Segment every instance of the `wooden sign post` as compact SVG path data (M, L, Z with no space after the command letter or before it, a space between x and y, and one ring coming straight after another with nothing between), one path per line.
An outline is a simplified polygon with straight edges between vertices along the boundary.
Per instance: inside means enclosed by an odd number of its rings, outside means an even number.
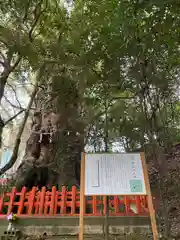
M84 232L84 224L85 202L85 196L90 196L95 195L104 196L117 195L121 196L134 195L147 195L148 203L148 207L150 215L153 237L154 240L159 240L158 234L155 214L150 187L147 167L146 165L144 153L139 154L135 153L129 154L124 153L120 154L88 154L82 153L81 166L81 174L80 197L80 211L79 234L79 240L83 240Z
M81 166L80 183L80 211L79 228L79 240L83 240L84 230L84 218L85 202L85 193L84 195L85 189L85 153L83 152L81 156Z
M154 240L158 240L159 239L158 234L156 219L155 212L153 205L153 203L151 191L149 180L148 171L145 159L145 157L144 153L141 153L141 157L143 169L144 175L145 184L147 193L148 205L148 207L150 215L152 229L153 237Z

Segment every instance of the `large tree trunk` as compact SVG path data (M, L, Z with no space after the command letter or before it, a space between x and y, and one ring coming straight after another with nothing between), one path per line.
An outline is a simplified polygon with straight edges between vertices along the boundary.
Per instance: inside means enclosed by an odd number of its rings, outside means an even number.
M17 170L16 179L16 186L19 188L26 186L31 189L33 185L41 187L47 185L54 185L58 186L65 185L71 186L75 184L79 184L80 164L81 153L84 148L84 124L79 119L77 91L75 85L72 84L64 87L64 80L58 79L54 80L56 83L52 90L51 98L47 101L51 103L49 104L39 104L45 101L43 98L47 96L45 92L41 90L37 96L36 102L37 110L34 114L34 118L32 126L32 132L27 142L24 160ZM71 92L76 91L75 95Z

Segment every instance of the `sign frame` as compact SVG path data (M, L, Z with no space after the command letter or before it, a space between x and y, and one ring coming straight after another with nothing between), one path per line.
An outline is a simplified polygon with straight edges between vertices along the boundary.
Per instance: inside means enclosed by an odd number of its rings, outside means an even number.
M151 191L149 179L147 166L146 163L145 156L144 152L140 152L142 153L139 153L142 164L143 173L144 183L145 183L146 195L142 194L126 194L126 196L135 195L147 196L148 205L148 209L150 214L151 225L153 236L153 240L159 240L157 226L155 213ZM79 240L84 240L84 223L85 203L85 160L86 154L84 151L81 155L81 164L80 192L80 206L79 225ZM96 153L97 155L100 154L106 154L108 155L110 153ZM101 196L103 195L98 194L100 195L94 194L97 196ZM121 194L117 196L125 196ZM108 196L106 195L105 195L104 196Z
M141 196L145 196L147 195L147 191L145 183L144 176L143 165L141 159L139 159L141 163L142 167L142 179L144 183L143 186L145 191L141 193L139 192L119 193L121 194L117 193L113 193L109 194L103 193L105 194L97 193L91 193L93 194L87 193L86 195L86 191L84 192L86 196L93 196L91 195L100 196L109 196L107 195L116 196L134 196L132 195ZM138 155L136 156L140 157L140 153L133 153L135 154L131 153L85 153L85 159L86 159L86 155L107 155L105 156L112 155ZM84 172L85 172L84 175L85 179L86 180L86 176L85 178L86 173L86 167L85 167ZM85 161L85 166L86 166L86 160ZM86 182L85 180L85 186L86 186Z

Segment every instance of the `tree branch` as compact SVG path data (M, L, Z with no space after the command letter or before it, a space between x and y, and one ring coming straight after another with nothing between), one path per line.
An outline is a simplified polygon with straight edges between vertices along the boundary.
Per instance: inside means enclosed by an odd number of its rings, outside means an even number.
M25 22L28 16L29 7L30 7L31 0L29 0L26 6L24 15L23 20L23 24Z
M44 65L38 70L37 74L36 81L33 92L32 92L30 100L27 108L25 112L24 117L18 132L16 138L12 155L9 161L4 167L0 169L0 177L3 174L13 166L17 159L18 155L19 147L21 142L21 138L27 121L31 107L33 103L38 90L39 84L40 82L41 84L42 74L42 70L44 69Z
M21 54L18 54L17 59L16 59L14 64L10 67L10 72L13 72L14 70L18 65L22 58L23 57L19 55Z
M4 62L0 61L0 63L4 68Z
M26 110L23 109L21 110L16 114L9 119L4 123L4 126L11 122L12 121L19 115Z
M5 62L6 60L5 55L1 52L0 51L0 55Z
M21 104L17 96L16 90L13 88L13 86L8 83L6 84L11 88L14 93L16 100L19 105L20 108L22 108Z
M33 42L33 35L32 37L33 33L33 32L35 28L36 27L41 15L43 12L42 10L41 12L41 6L42 0L39 2L41 3L38 3L36 7L34 13L35 11L35 18L31 28L29 32L29 38L30 42Z
M21 104L20 106L16 106L15 104L11 103L11 102L4 94L4 98L6 101L7 102L14 108L18 109L25 110L22 106L21 108Z

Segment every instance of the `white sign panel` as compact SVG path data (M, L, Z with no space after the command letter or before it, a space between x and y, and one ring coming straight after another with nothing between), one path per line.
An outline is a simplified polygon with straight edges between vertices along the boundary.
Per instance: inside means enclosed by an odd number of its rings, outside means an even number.
M142 163L140 154L85 154L85 195L146 195L146 189L145 185L144 178Z

